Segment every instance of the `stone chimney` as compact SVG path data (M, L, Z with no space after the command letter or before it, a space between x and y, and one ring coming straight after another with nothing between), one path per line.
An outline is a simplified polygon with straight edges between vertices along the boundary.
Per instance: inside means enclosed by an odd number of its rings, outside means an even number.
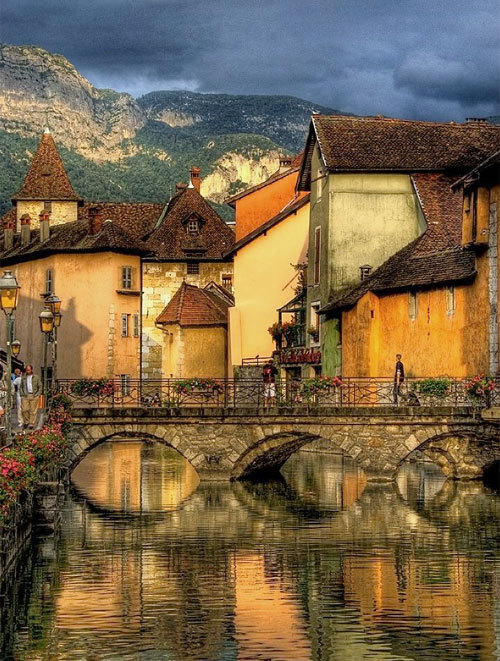
M50 236L50 213L46 210L42 210L39 215L40 233L40 242L42 243L48 240Z
M176 191L177 193L182 191L186 189L188 185L182 182L178 182L176 185Z
M100 207L91 207L89 210L89 216L88 231L89 235L95 236L101 232L103 225L103 216L102 211Z
M279 168L279 173L282 173L290 169L292 164L292 158L288 156L283 156L283 154L280 158L279 163L280 163Z
M191 183L192 183L194 188L199 192L200 192L201 183L200 174L200 168L195 166L190 169Z
M8 250L12 249L14 241L15 220L7 220L4 224L3 231L4 229L4 250Z
M24 246L28 245L31 241L31 219L30 215L26 213L22 215L20 220L21 226L21 245Z

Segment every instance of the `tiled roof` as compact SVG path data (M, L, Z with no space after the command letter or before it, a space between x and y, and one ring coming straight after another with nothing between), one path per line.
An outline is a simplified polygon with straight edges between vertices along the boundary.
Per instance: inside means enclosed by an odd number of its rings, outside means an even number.
M178 259L185 260L190 258L215 259L222 259L234 242L234 233L195 188L186 188L175 195L169 203L165 214L161 222L147 237L147 242L151 251L157 259ZM198 219L201 224L201 229L199 234L195 236L188 236L185 223L191 217Z
M407 172L430 171L444 171L465 172L500 147L500 126L486 123L450 124L383 118L313 115L306 145L306 153L299 177L299 190L309 190L311 178L311 155L317 140L326 167L331 171L345 172L360 171L392 171Z
M183 282L168 304L157 318L156 323L161 325L178 324L183 327L192 326L218 326L227 324L227 316L228 304L226 300L216 294L213 290L201 289Z
M492 173L497 182L500 176L500 150L498 150L483 161L464 176L453 184L453 188L457 188L478 182L485 173Z
M412 179L419 198L427 224L426 232L392 256L365 280L351 290L330 302L321 311L322 313L351 308L365 294L369 291L377 293L432 287L473 280L475 273L475 255L473 251L461 247L462 197L460 193L451 191L452 178L437 174L413 174Z
M295 213L301 208L310 202L310 195L307 194L302 197L289 204L279 213L267 221L235 243L231 250L228 251L227 255L233 255L240 249L279 223L286 218Z
M166 205L159 203L133 203L123 202L117 203L87 202L79 209L78 218L88 220L89 216L89 209L97 206L102 212L104 219L111 219L131 235L137 237L142 237L153 230Z
M31 231L31 242L23 247L20 242L20 234L16 235L13 248L0 254L0 263L4 265L41 258L54 253L114 252L124 254L145 255L148 251L147 246L141 241L130 234L116 223L110 220L104 221L101 231L95 235L89 234L88 221L79 220L74 222L51 226L50 238L41 244L38 230Z
M42 137L20 191L14 196L13 200L57 200L80 201L79 197L74 190L69 179L51 134L46 131Z

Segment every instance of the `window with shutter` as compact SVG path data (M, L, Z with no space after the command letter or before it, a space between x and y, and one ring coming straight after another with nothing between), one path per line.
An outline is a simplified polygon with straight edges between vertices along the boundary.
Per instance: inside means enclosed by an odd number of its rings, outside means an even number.
M45 292L48 294L52 294L54 291L54 279L53 270L51 269L47 269L46 273L45 284Z
M140 334L140 323L139 314L134 314L133 317L133 337L138 338Z
M129 315L127 314L122 314L121 317L121 336L124 337L128 337L129 333Z
M128 266L123 266L121 272L121 285L122 289L132 289L132 267Z

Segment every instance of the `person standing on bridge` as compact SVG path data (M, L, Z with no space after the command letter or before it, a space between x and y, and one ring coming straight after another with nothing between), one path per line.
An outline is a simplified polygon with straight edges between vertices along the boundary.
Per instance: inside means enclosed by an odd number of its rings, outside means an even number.
M396 357L396 361L394 377L394 388L393 392L394 400L394 404L398 404L399 397L401 396L401 385L403 384L405 376L404 365L402 361L402 355L397 353Z
M271 358L263 367L262 374L264 385L264 407L271 407L275 405L276 397L276 375L279 373Z
M21 378L19 389L21 400L21 405L23 424L30 429L34 428L36 424L36 420L38 411L39 399L42 393L42 385L40 377L33 373L32 365L27 364L25 370L25 372Z

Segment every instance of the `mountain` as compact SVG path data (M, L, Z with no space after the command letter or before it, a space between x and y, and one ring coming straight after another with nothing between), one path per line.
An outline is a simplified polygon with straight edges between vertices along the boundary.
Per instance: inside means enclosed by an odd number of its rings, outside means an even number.
M228 195L261 182L278 168L280 153L295 153L301 149L312 112L333 113L339 112L294 97L203 94L180 91L152 92L136 100L128 94L96 88L64 57L33 46L15 46L0 44L0 213L10 207L10 196L19 188L44 127L49 125L75 189L84 199L116 201L156 201L170 198L177 181L186 181L189 167L199 165L203 179L202 192L216 204L221 204ZM219 207L226 216L229 208Z

